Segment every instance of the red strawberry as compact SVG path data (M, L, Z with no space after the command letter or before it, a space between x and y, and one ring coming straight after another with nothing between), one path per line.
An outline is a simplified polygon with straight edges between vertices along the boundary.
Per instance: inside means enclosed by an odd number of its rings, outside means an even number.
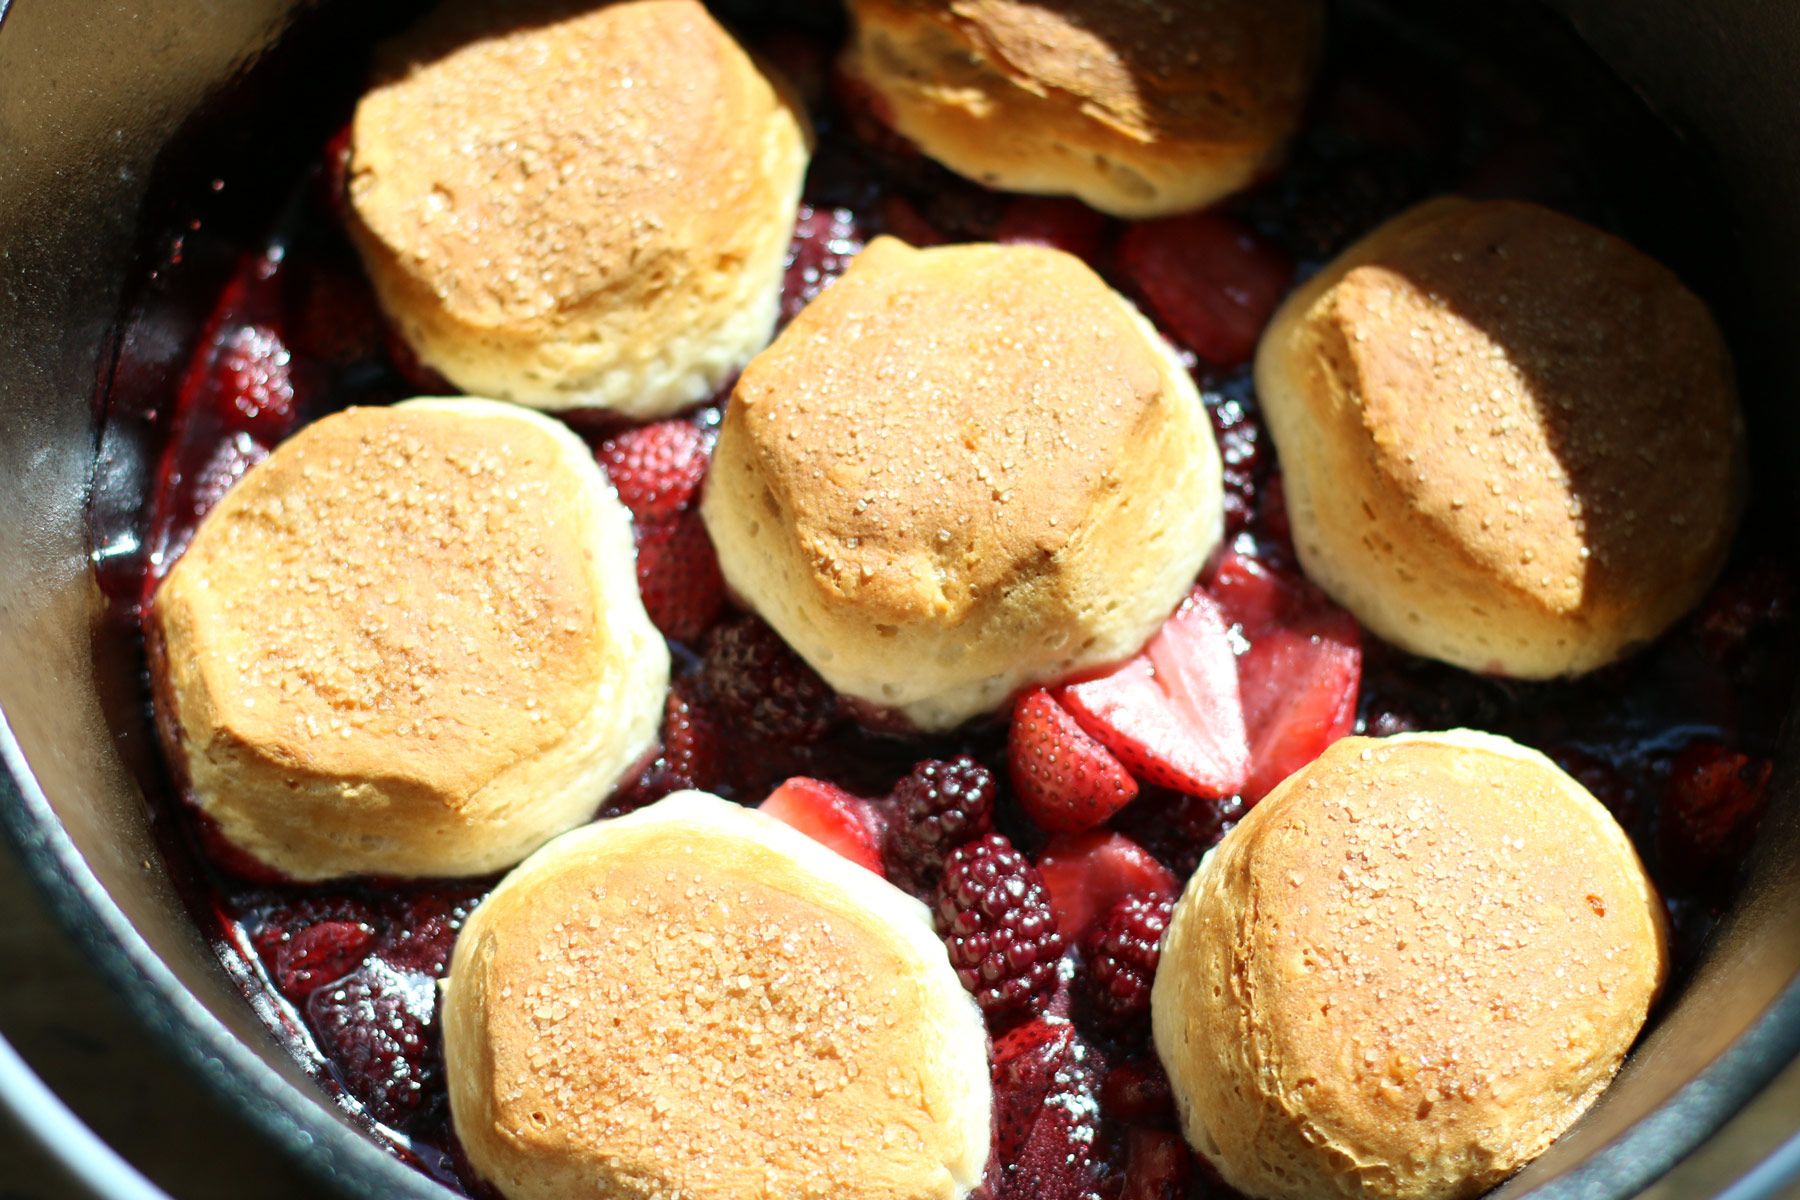
M1021 196L1010 201L1000 217L993 234L993 241L1005 244L1033 244L1060 249L1091 262L1098 257L1106 234L1106 218L1078 200L1056 197Z
M1049 1067L1049 1086L1042 1095L1029 1132L1012 1158L1002 1160L995 1200L1085 1200L1096 1193L1100 1113L1096 1096L1106 1068L1102 1056L1072 1028L1060 1041L1060 1051L1041 1055Z
M995 1157L1003 1164L1016 1162L1049 1093L1053 1077L1067 1056L1074 1033L1073 1026L1064 1018L1035 1016L1015 1026L994 1040L992 1054L992 1075L994 1110Z
M1136 796L1139 785L1104 747L1080 728L1073 716L1046 691L1037 687L1021 696L1014 707L1008 740L1008 764L1018 798L1031 819L1050 832L1076 832L1102 823Z
M1239 662L1254 767L1242 793L1252 804L1289 775L1316 759L1327 747L1354 730L1361 671L1360 628L1350 614L1332 608L1256 638Z
M758 806L762 811L784 822L875 874L885 876L879 852L880 839L870 820L870 804L825 781L796 776L781 784Z
M1207 587L1250 644L1238 660L1238 675L1253 768L1242 789L1245 800L1253 804L1292 772L1314 760L1328 745L1353 731L1361 676L1361 631L1354 619L1307 582L1231 549L1221 559Z
M694 641L715 621L724 606L724 584L711 542L697 512L687 511L663 520L642 522L637 527L637 571L640 590L648 617L666 636L683 641Z
M1063 688L1058 697L1083 729L1096 738L1140 779L1191 794L1217 797L1239 791L1250 767L1233 650L1222 610L1209 596L1197 591L1165 624L1141 654L1105 676Z
M1665 877L1672 889L1724 891L1732 880L1725 878L1747 851L1767 795L1773 763L1730 751L1715 741L1701 740L1688 745L1673 762L1660 816L1658 835L1660 856Z
M1042 851L1037 864L1059 927L1070 944L1082 938L1096 920L1129 895L1144 895L1175 898L1181 887L1176 877L1147 851L1121 833L1093 829L1085 833L1054 838Z
M602 443L597 454L621 500L637 520L647 522L672 517L692 502L707 468L707 453L700 430L688 419L671 419L624 431Z
M1250 232L1221 217L1204 212L1131 224L1120 240L1117 257L1120 270L1175 337L1202 358L1225 368L1247 362L1267 321L1287 288L1293 266L1286 256Z

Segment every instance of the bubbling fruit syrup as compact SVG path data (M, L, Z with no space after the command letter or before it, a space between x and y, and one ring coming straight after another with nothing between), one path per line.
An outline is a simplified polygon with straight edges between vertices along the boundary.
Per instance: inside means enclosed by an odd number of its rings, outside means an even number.
M1135 224L1104 217L1071 200L1001 195L965 182L911 151L832 77L833 30L747 21L739 31L808 98L819 136L783 284L783 321L834 280L869 238L890 232L918 244L985 239L1050 243L1083 257L1159 323L1199 382L1224 456L1228 542L1199 583L1241 641L1238 667L1257 759L1290 770L1348 728L1373 734L1467 726L1507 735L1549 753L1614 811L1665 888L1676 924L1679 978L1730 896L1766 789L1772 741L1800 662L1792 623L1796 574L1759 496L1725 575L1699 610L1637 656L1573 682L1525 683L1476 676L1385 647L1304 582L1292 557L1276 464L1246 364L1264 322L1287 288L1381 219L1437 191L1530 197L1620 232L1683 273L1730 325L1730 286L1708 232L1720 225L1680 147L1559 30L1514 14L1453 18L1358 2L1333 11L1331 50L1307 125L1282 172L1214 212ZM796 776L773 805L815 835L955 914L960 887L973 913L987 894L969 870L1030 871L1036 908L966 918L971 937L1030 928L1029 978L989 980L996 1122L987 1189L996 1196L1152 1198L1229 1192L1186 1150L1142 1018L1157 936L1183 880L1274 778L1220 799L1189 795L1151 779L1103 779L1104 824L1080 829L1013 791L1006 715L939 737L898 736L840 700L760 620L729 607L695 502L725 394L687 414L636 428L602 413L563 413L611 473L637 524L641 591L676 655L659 754L604 805L614 815L691 786L753 804ZM113 716L122 744L141 745L150 726L139 621L155 586L222 494L295 428L337 409L455 390L420 366L386 326L336 221L344 138L326 133L293 154L260 146L256 121L237 117L176 163L111 369L93 522L98 576L112 606L112 651L135 662L136 699ZM185 802L165 765L141 751L138 770L170 868L194 915L259 1013L324 1086L400 1156L453 1189L489 1194L462 1163L449 1122L436 1020L437 988L462 921L496 880L287 882L236 852ZM353 69L311 85L324 131L341 126L356 95ZM264 71L264 116L297 72ZM989 945L955 947L977 970ZM1044 727L1071 727L1033 698Z

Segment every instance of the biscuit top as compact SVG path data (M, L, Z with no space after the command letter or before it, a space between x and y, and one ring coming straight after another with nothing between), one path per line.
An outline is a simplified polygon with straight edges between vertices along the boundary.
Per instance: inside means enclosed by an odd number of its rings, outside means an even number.
M460 1135L506 1148L489 1171L539 1176L524 1194L564 1193L552 1179L578 1159L594 1163L578 1194L642 1196L641 1180L657 1179L662 1193L722 1199L744 1196L955 1197L974 1184L989 1140L984 1033L920 907L883 881L766 817L702 793L681 793L639 813L570 833L524 864L472 917L456 949L450 988L455 1087L473 1087L455 1113Z
M612 309L653 297L697 248L729 240L746 207L761 198L763 131L757 121L773 110L767 82L696 0L631 0L582 11L574 3L450 0L378 52L377 83L359 105L353 122L350 194L356 215L411 268L454 317L478 327L578 324L592 308Z
M1079 536L1090 507L1118 489L1118 463L1144 432L1167 419L1168 378L1147 326L1084 263L1062 252L1029 246L956 246L921 251L879 238L746 369L727 408L724 437L741 439L763 482L771 520L784 516L812 569L813 583L831 598L853 599L865 613L949 624L1013 580L1021 563L1046 562Z
M1373 447L1372 465L1417 517L1431 524L1488 572L1553 611L1626 606L1639 590L1710 569L1741 505L1742 431L1727 350L1706 308L1672 273L1619 239L1534 204L1448 201L1420 211L1420 220L1345 274L1314 313L1327 353L1361 401L1361 418Z
M1498 1121L1526 1125L1605 1086L1615 1056L1628 1044L1666 970L1660 909L1628 840L1597 802L1541 756L1502 739L1462 731L1378 740L1347 738L1259 805L1233 836L1243 851L1231 864L1225 887L1242 887L1244 911L1255 914L1244 981L1258 1055L1281 1094L1304 1098L1305 1119L1360 1160L1412 1161L1417 1117L1431 1116L1437 1129L1478 1129Z
M1303 102L1321 26L1317 5L1307 0L935 0L890 0L899 8L913 8L939 16L963 33L995 69L1032 94L1066 96L1094 118L1137 140L1203 138L1223 142L1259 140L1272 129L1284 130Z
M609 649L599 631L585 509L555 437L526 423L404 407L347 410L305 428L224 496L159 591L172 658L188 659L215 684L189 692L218 708L198 725L215 725L236 741L260 747L297 771L352 778L431 781L454 806L500 770L559 740L589 710Z

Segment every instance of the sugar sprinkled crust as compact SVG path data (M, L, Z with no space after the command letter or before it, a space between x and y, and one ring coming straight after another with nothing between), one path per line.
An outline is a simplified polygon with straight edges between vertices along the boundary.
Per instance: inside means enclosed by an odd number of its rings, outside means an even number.
M843 61L848 72L873 90L893 125L929 155L967 177L1004 190L1075 195L1114 216L1144 218L1200 208L1243 187L1276 160L1297 126L1322 41L1323 15L1317 0L1201 0L1182 3L1146 3L1141 0L849 0L855 28Z
M1331 1196L1451 1200L1484 1192L1538 1154L1586 1109L1611 1079L1667 976L1666 927L1660 902L1625 834L1592 796L1540 754L1494 735L1456 731L1340 741L1262 800L1201 866L1176 907L1153 990L1154 1043L1170 1075L1188 1140L1235 1188L1269 1200L1313 1200Z
M1297 551L1308 574L1378 635L1405 648L1471 669L1534 679L1578 673L1606 664L1656 635L1700 600L1723 564L1745 497L1745 438L1728 352L1708 311L1670 272L1617 238L1532 204L1445 198L1412 209L1369 234L1283 303L1258 347L1256 375L1263 410L1277 445Z
M247 475L210 513L154 598L151 625L159 726L197 804L241 850L299 880L365 873L391 876L480 874L511 865L556 833L589 818L620 776L652 746L667 684L668 656L637 595L629 519L587 448L562 425L527 410L482 399L427 399L388 408L351 409L308 426Z
M958 1200L979 1181L988 1152L991 1099L982 1022L918 901L777 820L703 793L687 791L632 814L566 834L518 867L470 917L458 940L444 992L445 1053L453 1120L473 1166L511 1200L682 1196L711 1200L758 1196L827 1196L855 1200Z
M806 118L694 0L638 0L593 6L538 0L528 5L482 0L450 0L379 52L377 82L358 106L352 129L349 226L383 307L420 358L465 390L543 408L603 407L641 418L667 413L708 396L769 340L776 319L783 266L808 155Z
M918 251L892 239L878 239L744 371L727 411L701 506L727 581L838 691L902 713L921 729L942 729L1003 704L1018 688L1133 654L1184 595L1222 532L1221 460L1194 383L1148 324L1077 258L1040 247L975 245Z

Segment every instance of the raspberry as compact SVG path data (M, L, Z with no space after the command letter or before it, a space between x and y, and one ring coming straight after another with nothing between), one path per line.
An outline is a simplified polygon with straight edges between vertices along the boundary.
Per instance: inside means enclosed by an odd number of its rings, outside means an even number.
M821 738L836 717L836 694L760 619L748 615L716 624L706 635L701 681L723 715L739 723L734 732L744 738L767 738L792 744L809 744Z
M272 444L286 435L293 423L295 391L290 372L291 354L279 334L267 326L253 325L241 328L224 341L213 366L214 378L227 423L245 428L265 444Z
M1003 834L988 834L955 850L948 859L935 895L936 926L961 981L989 1017L1041 1006L1056 983L1057 962L1064 947L1039 873Z
M624 504L640 522L673 517L693 500L707 468L708 458L703 435L691 420L671 419L624 431L602 443L597 455Z
M928 760L917 763L893 790L894 808L886 842L887 857L898 875L927 890L938 881L950 850L991 832L996 784L990 771L965 754L948 761Z
M1172 915L1173 901L1167 897L1138 895L1121 900L1090 932L1084 945L1089 967L1086 998L1099 1021L1117 1034L1140 1033L1149 1016L1151 986L1160 958L1160 943Z
M433 1018L436 988L428 977L398 973L376 961L329 987L314 992L306 1008L322 1050L340 1071L345 1090L361 1102L374 1120L404 1131L426 1106L440 1071L430 1050L428 1028Z

